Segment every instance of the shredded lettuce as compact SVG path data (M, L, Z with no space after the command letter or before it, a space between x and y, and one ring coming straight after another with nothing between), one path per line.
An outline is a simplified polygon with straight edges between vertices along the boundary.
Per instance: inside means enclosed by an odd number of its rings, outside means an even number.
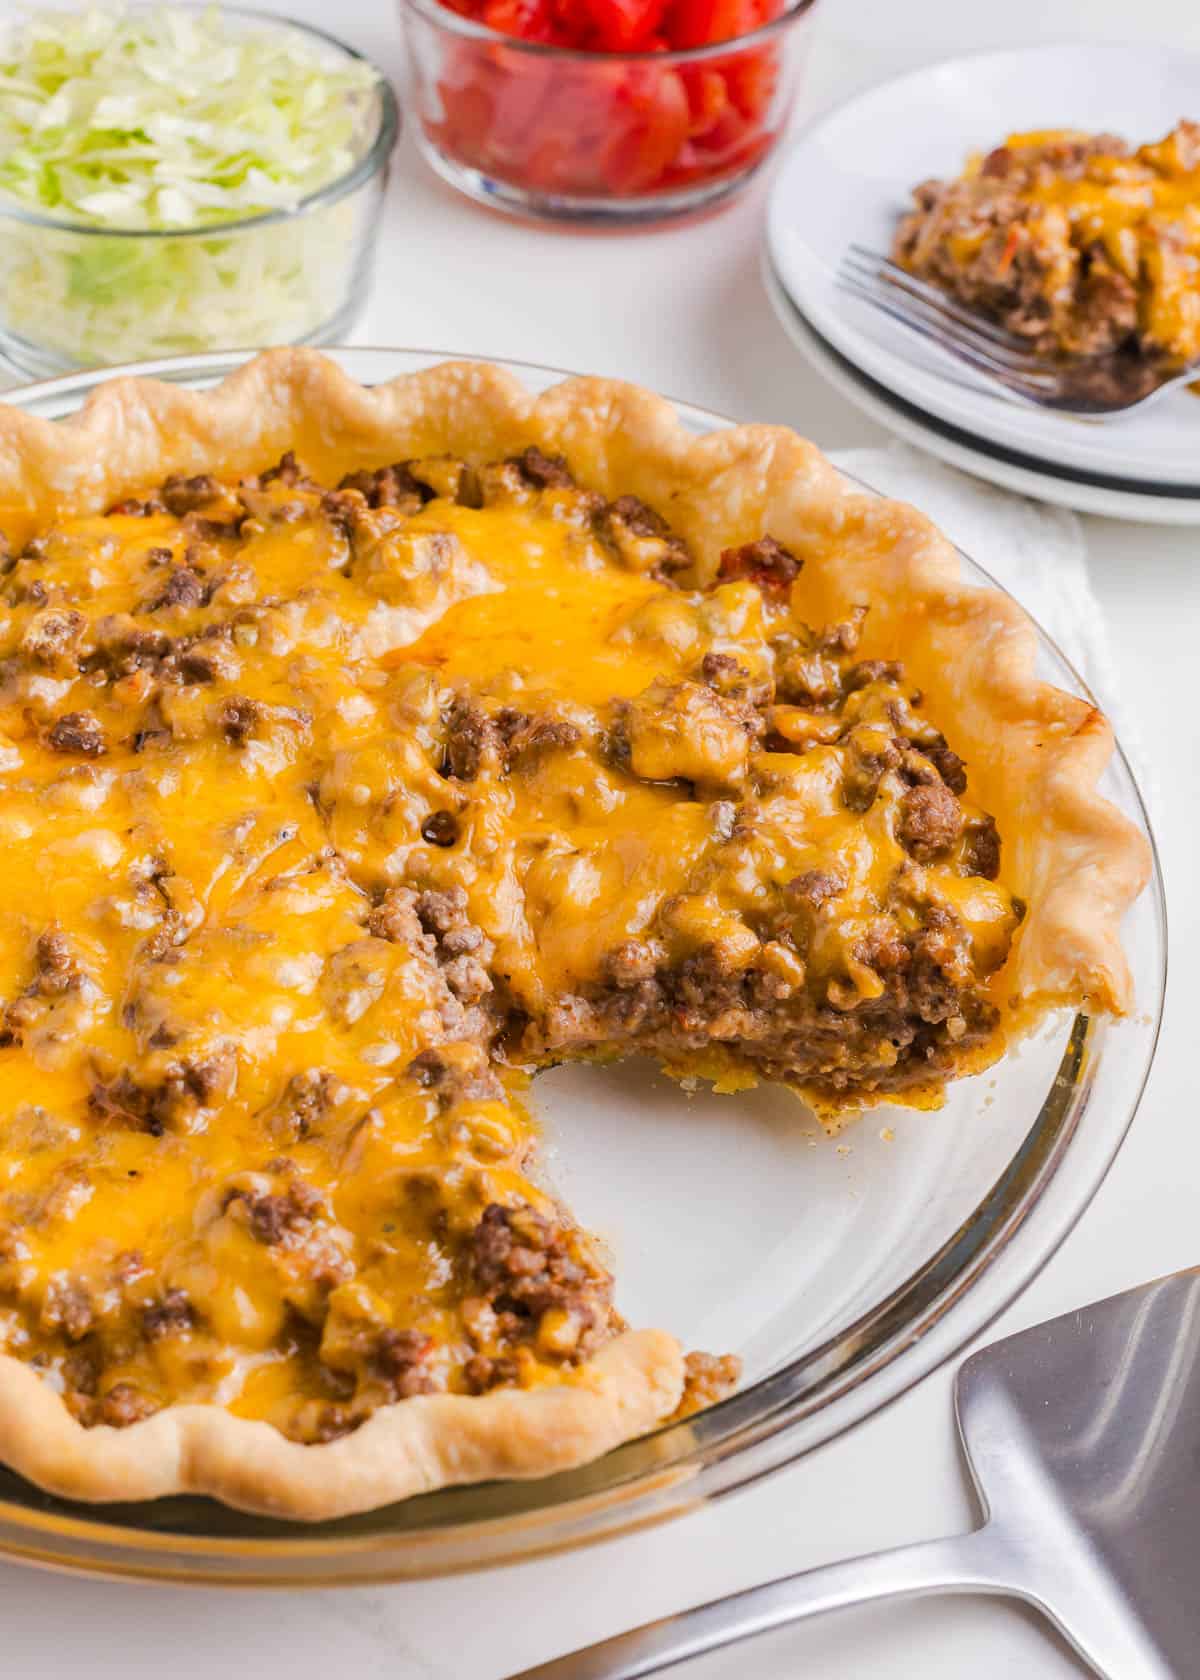
M337 310L364 226L363 191L289 220L219 233L221 224L294 208L302 199L347 172L362 152L379 109L378 74L363 62L321 47L291 28L254 25L216 10L115 7L76 12L41 10L0 41L0 272L3 324L11 335L74 361L107 362L212 346L240 346L306 336ZM2 214L6 203L80 229L39 227ZM103 237L102 229L190 235L158 238Z

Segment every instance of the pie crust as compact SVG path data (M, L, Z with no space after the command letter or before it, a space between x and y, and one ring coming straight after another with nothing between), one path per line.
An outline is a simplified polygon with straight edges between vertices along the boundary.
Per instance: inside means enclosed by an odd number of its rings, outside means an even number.
M996 990L1009 1041L1059 1007L1123 1015L1133 1003L1119 922L1149 874L1148 843L1096 789L1114 745L1109 724L1093 706L1038 679L1035 628L1009 597L963 584L955 551L914 508L853 491L813 446L781 427L742 426L698 438L685 431L668 402L628 384L572 378L534 398L499 368L454 362L365 390L316 351L278 349L258 356L210 392L121 377L98 388L78 414L59 424L0 410L0 526L21 542L52 517L93 514L174 474L247 475L294 449L319 478L398 459L443 454L489 462L531 446L566 457L580 482L606 496L634 495L662 514L690 546L702 574L714 578L722 552L771 534L804 564L805 607L814 622L835 622L868 605L863 652L903 651L906 668L971 756L973 791L1006 836L1006 880L1028 907ZM498 1477L534 1477L581 1463L653 1427L675 1410L683 1383L682 1353L667 1334L628 1330L593 1354L568 1383L471 1395L419 1395L381 1407L355 1432L323 1445L304 1445L216 1405L173 1405L124 1429L77 1424L49 1385L21 1360L0 1354L0 1458L51 1492L83 1500L141 1499L182 1492L210 1494L243 1509L319 1521L443 1486Z

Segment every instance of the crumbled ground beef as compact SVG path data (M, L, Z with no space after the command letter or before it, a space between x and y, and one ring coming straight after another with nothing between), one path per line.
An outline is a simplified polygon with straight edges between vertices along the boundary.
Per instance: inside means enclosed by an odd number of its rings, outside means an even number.
M162 488L157 488L144 497L131 497L125 498L112 505L106 510L108 516L148 518L166 511Z
M72 945L57 927L51 927L38 936L34 949L32 978L22 993L6 1005L0 1015L0 1048L22 1043L26 1034L44 1020L57 1001L84 988L85 979Z
M495 723L484 710L461 697L455 697L446 720L445 774L463 782L475 780L486 757L499 752L500 738Z
M886 773L897 768L901 761L901 749L892 735L875 725L866 724L854 727L845 739L846 757L842 788L842 800L851 811L862 812L868 810L877 796L881 780Z
M557 750L568 750L578 744L581 738L581 731L576 725L566 720L544 716L531 719L513 733L506 744L505 761L509 769L528 768L548 753Z
M616 1325L611 1308L612 1278L584 1249L572 1231L540 1214L526 1202L510 1208L492 1202L484 1210L467 1243L464 1260L468 1288L488 1309L497 1347L480 1362L467 1365L466 1381L476 1391L509 1379L508 1354L523 1342L535 1341L542 1357L578 1358Z
M741 1360L735 1355L716 1356L701 1352L687 1353L684 1360L685 1376L683 1394L671 1421L676 1421L693 1415L727 1397L736 1388L741 1376Z
M821 651L839 654L848 654L857 651L861 638L862 629L868 608L864 606L851 609L852 616L847 620L824 626L816 633L816 644Z
M111 614L102 618L92 625L86 639L83 659L84 669L100 671L116 680L135 671L154 667L169 656L173 648L172 640L161 631L143 627L127 614Z
M36 615L31 621L21 638L21 651L36 664L54 669L66 665L74 666L74 654L85 624L83 615L72 608L50 608Z
M348 1406L332 1404L314 1407L311 1422L301 1411L289 1427L289 1433L293 1438L315 1444L326 1444L343 1438L352 1433L366 1421L367 1414Z
M963 814L957 798L944 784L939 781L913 787L905 794L901 803L898 837L907 851L920 862L930 862L950 849L958 839L963 827Z
M628 940L608 953L605 963L605 974L617 988L626 989L641 984L654 976L663 957L662 947L654 942L642 940Z
M152 612L174 608L194 608L205 604L210 597L211 582L193 565L185 564L172 568L166 581L147 604L145 610Z
M548 456L535 446L529 446L520 455L509 458L509 464L515 467L525 481L535 489L560 488L571 488L576 483L562 455Z
M244 746L259 729L264 716L263 709L259 702L245 696L230 696L221 706L217 720L218 726L228 742L236 747Z
M277 465L260 474L258 480L259 487L264 487L277 482L289 489L312 486L313 482L304 468L297 460L294 452L290 450L284 453Z
M84 1414L89 1422L92 1409L88 1402L95 1395L99 1385L101 1362L99 1349L89 1340L72 1346L62 1359L62 1374L65 1387L64 1399L77 1418Z
M965 831L964 866L969 874L993 880L999 876L1001 857L1001 841L994 818L988 814L966 823Z
M506 1356L497 1357L475 1354L466 1361L463 1368L463 1378L469 1393L479 1396L496 1388L513 1384L518 1380L520 1367L514 1358Z
M361 470L348 474L340 481L339 490L357 490L364 498L371 508L387 507L415 511L432 498L433 492L415 478L408 463L397 463L374 471Z
M162 911L158 924L143 943L138 954L142 961L153 963L173 961L176 952L187 938L188 928L180 914L168 905ZM134 751L142 750L135 740Z
M812 869L790 881L785 889L789 900L816 910L845 890L847 883L845 875L835 870Z
M800 573L802 562L772 537L764 536L756 541L724 550L720 556L718 578L723 581L745 578L756 584L768 599L781 601L786 599L796 578Z
M366 505L365 499L360 492L353 490L323 491L320 500L320 509L334 531L349 544L352 537L359 514Z
M226 635L205 636L180 642L162 669L162 675L169 680L175 679L184 684L206 684L233 677L238 669L236 658Z
M431 1337L415 1330L387 1329L379 1337L372 1362L374 1371L386 1384L390 1401L435 1392L439 1385L430 1367L430 1359L436 1347Z
M846 693L855 692L873 682L896 684L903 680L903 665L896 661L876 660L861 661L850 667L842 678L842 690Z
M606 516L609 523L619 521L630 534L637 537L670 537L672 533L666 520L655 510L637 497L627 495L618 498L607 507Z
M93 1329L97 1319L96 1305L91 1291L83 1281L56 1274L48 1280L39 1318L39 1328L45 1331L60 1330L70 1342L79 1341Z
M180 1289L169 1289L160 1298L150 1302L143 1308L141 1319L143 1333L151 1342L190 1330L196 1322L193 1309L187 1295Z
M922 738L919 749L926 759L933 765L941 779L953 794L960 795L966 791L967 783L966 769L962 759L948 746L943 736L934 731L931 738Z
M49 928L39 936L35 946L34 963L37 989L42 996L53 996L67 990L76 978L78 971L71 946L65 935L58 928Z
M908 1000L919 1017L927 1023L941 1023L961 1014L964 988L969 987L972 979L968 939L958 918L940 906L931 905L926 908L922 927L908 942L910 958L904 973L904 987Z
M435 959L443 978L454 997L465 1007L478 1004L494 991L489 965L493 956L493 943L471 919L466 891L457 887L440 891L428 890L420 893L408 888L391 888L369 914L368 929L374 937L400 942Z
M663 1055L727 1044L741 1063L754 1068L766 1079L841 1091L903 1088L934 1076L960 1052L990 1035L996 1024L964 925L952 911L931 900L914 900L899 877L894 901L885 905L852 952L856 962L876 972L881 988L877 996L860 990L845 977L812 968L808 943L820 940L819 915L846 883L835 871L812 870L790 882L786 902L794 907L776 935L748 953L744 934L724 945L718 940L674 962L644 941L623 945L610 954L603 977L572 998L560 999L541 1022L527 1029L523 1050L548 1058L604 1045Z
M808 646L789 647L778 662L776 673L776 689L779 699L787 704L815 711L833 710L842 697L841 675L835 661L817 648Z
M468 897L463 887L437 891L431 890L420 893L414 903L415 912L423 929L435 937L440 952L448 957L470 952L480 952L486 944L490 955L490 946L481 931L470 919Z
M95 1422L119 1428L125 1428L153 1415L161 1409L161 1403L129 1382L119 1382L100 1397Z
M227 519L211 518L193 511L183 518L181 528L185 543L185 551L189 559L197 556L236 535L238 526L237 516Z
M315 1218L324 1208L324 1200L320 1193L302 1180L294 1179L283 1192L257 1194L238 1188L231 1190L226 1198L225 1207L244 1222L257 1241L267 1246L274 1246L305 1237L310 1232Z
M303 1140L318 1133L322 1121L332 1107L339 1088L337 1080L329 1072L319 1069L305 1069L293 1075L289 1081L279 1104L280 1129L292 1140Z
M407 1066L407 1075L421 1088L436 1093L440 1107L450 1108L460 1102L497 1100L503 1097L503 1085L482 1054L455 1055L460 1050L470 1051L473 1047L453 1045L440 1049L429 1049L418 1054Z
M704 655L701 666L701 674L704 681L720 693L735 691L749 674L732 654L710 651Z
M221 500L224 493L220 484L212 475L205 474L191 477L176 475L169 477L161 488L161 500L166 511L180 518L188 514L202 510Z
M389 889L377 905L371 910L368 920L368 931L375 938L386 939L418 948L425 937L425 931L417 914L416 905L417 896L413 888L402 887Z
M101 756L107 751L107 741L103 726L93 713L85 711L73 711L64 714L57 719L48 732L47 743L53 751L66 755L76 755L89 758Z
M623 496L610 503L603 503L593 514L594 530L622 562L633 571L668 578L692 564L692 555L685 542L673 532L667 521L653 508L635 496Z
M89 1108L97 1119L143 1131L159 1137L168 1130L184 1130L200 1111L217 1103L231 1091L237 1066L231 1053L198 1060L185 1058L168 1063L156 1076L143 1082L127 1069L108 1081L96 1081L89 1096Z

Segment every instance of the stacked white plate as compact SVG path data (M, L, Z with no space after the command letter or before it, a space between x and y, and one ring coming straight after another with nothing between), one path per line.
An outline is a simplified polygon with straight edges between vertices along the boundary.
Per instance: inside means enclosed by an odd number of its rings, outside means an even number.
M990 150L1010 133L1059 127L1119 134L1133 145L1160 138L1181 118L1200 119L1200 57L1164 47L1076 43L969 56L918 70L860 94L812 123L783 161L771 194L764 255L765 281L782 323L800 349L850 400L894 431L971 472L1011 488L1088 512L1174 524L1200 524L1200 398L1184 386L1125 416L1080 420L1013 400L959 362L836 287L837 264L851 243L887 253L898 217L911 205L912 188L926 178L956 176L970 152Z

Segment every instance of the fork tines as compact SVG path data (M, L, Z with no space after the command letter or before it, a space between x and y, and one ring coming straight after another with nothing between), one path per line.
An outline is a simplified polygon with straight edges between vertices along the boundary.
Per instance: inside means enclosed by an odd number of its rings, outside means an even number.
M853 243L842 257L837 276L838 287L1015 392L1036 399L1053 394L1058 382L1055 370L1019 338L978 317L937 288L912 275L882 254Z

